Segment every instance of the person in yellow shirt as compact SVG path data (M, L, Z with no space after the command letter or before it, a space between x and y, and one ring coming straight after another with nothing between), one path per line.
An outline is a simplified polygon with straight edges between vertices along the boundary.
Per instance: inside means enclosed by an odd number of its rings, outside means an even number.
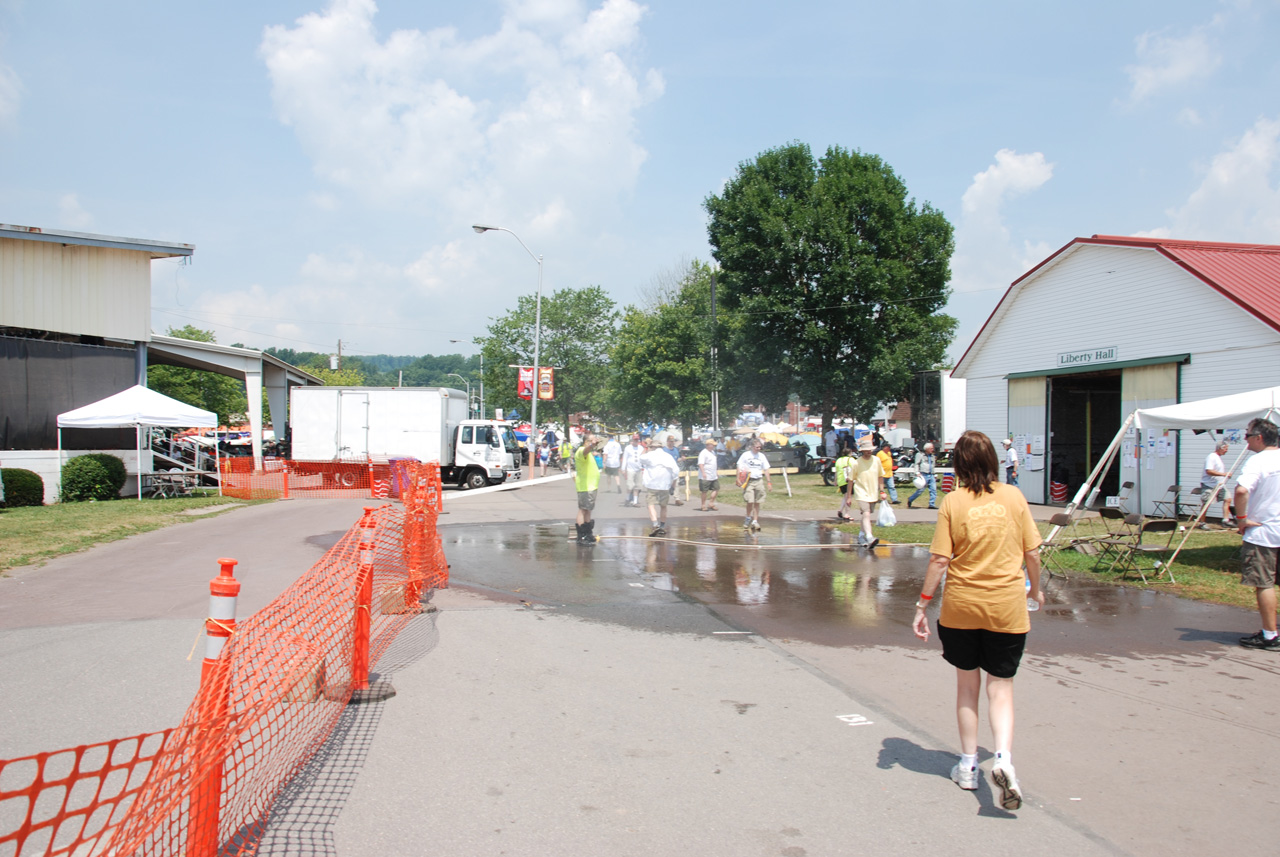
M848 480L854 459L852 452L848 447L842 447L833 465L836 481L836 486L842 497L842 503L837 513L837 518L841 520L851 520L849 513L851 502L850 494L847 488Z
M1039 608L1045 600L1040 587L1039 534L1026 500L1019 488L999 481L999 461L991 439L979 431L965 431L954 446L953 462L961 487L943 498L930 550L931 556L912 627L917 637L927 641L930 632L926 612L946 573L945 596L937 623L943 658L957 670L957 717L962 755L950 775L961 789L978 789L977 757L981 672L985 672L989 715L996 751L990 777L1001 790L1000 802L1005 811L1021 808L1022 796L1011 759L1014 720L1013 681L1025 647L1031 598Z
M895 469L890 444L884 442L877 453L883 471L884 487L890 503L897 504L899 500L893 475Z
M872 513L875 505L883 496L883 473L879 459L875 454L875 443L869 435L864 435L858 442L859 457L852 462L848 494L857 503L861 517L861 529L857 543L873 549L880 541L874 536Z

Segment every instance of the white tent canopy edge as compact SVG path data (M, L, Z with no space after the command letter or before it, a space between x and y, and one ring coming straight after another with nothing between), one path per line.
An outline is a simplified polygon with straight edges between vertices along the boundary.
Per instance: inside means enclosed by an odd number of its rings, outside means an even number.
M141 430L142 426L174 428L217 428L218 419L216 414L187 404L136 384L134 387L57 416L58 439L59 481L58 495L61 496L62 428L134 428L139 465L141 471ZM143 473L138 473L138 498L141 499ZM218 466L219 490L221 494L221 470Z

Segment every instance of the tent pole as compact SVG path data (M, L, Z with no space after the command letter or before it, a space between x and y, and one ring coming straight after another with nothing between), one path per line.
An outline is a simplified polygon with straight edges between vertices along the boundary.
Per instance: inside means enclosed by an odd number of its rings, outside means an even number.
M138 468L137 485L137 499L141 502L142 496L142 485L143 481L141 447L141 425L140 423L135 426L135 434L137 461Z
M1174 582L1171 568L1187 541L1206 516L1211 504L1204 501L1195 519L1188 527L1178 547L1165 564L1165 568L1169 570L1170 582ZM1239 454L1224 478L1220 477L1214 488L1211 498L1216 496L1218 490L1225 490L1225 485L1232 477L1241 461L1248 452L1247 445ZM1236 510L1237 520L1239 515L1239 510Z
M57 486L57 490L55 500L57 502L61 502L61 486L63 458L62 443L61 426L59 425L57 429L58 449L58 461L57 478L56 482Z

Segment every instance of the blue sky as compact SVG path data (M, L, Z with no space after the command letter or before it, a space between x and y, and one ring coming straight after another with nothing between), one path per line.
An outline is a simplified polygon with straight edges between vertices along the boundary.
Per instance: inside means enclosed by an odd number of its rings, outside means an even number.
M506 226L544 259L544 291L601 284L623 305L640 300L645 287L689 258L709 259L702 202L749 159L767 148L802 140L819 154L832 145L879 154L899 173L916 199L942 209L958 231L950 312L962 321L951 355L959 356L1012 279L1073 237L1102 233L1280 244L1280 2L899 2L670 2L666 0L476 0L468 4L407 0L267 0L253 3L0 0L0 222L195 244L193 264L153 263L153 329L189 324L215 330L219 342L325 351L413 354L474 350L448 340L470 340L537 286L537 266L510 235L472 232L474 222Z

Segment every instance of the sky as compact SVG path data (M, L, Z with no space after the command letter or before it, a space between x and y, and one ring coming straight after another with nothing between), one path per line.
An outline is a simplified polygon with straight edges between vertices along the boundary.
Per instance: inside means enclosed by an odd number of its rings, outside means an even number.
M152 263L153 330L195 325L229 344L351 354L472 354L490 322L536 291L602 285L621 306L642 301L646 287L693 259L711 260L703 202L760 152L799 140L820 155L832 146L879 155L902 178L914 199L943 211L957 231L949 312L961 322L950 357L961 355L1013 279L1075 237L1110 233L1280 245L1280 0L1076 2L923 2L689 0L256 0L252 3L174 2L170 0L0 0L0 223L194 244L189 265L165 259ZM512 231L475 234L472 224L497 225Z

